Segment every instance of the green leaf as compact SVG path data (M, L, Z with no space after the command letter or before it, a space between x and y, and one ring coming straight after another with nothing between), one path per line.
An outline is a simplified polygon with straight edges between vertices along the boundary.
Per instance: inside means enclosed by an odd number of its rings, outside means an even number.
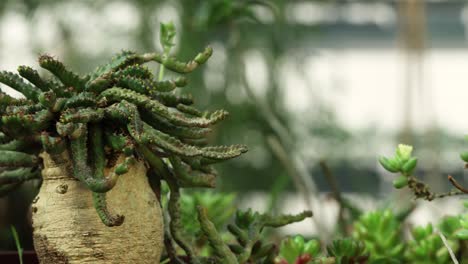
M462 229L458 231L455 234L456 237L461 240L468 240L468 229Z
M408 185L408 178L406 176L402 175L400 175L400 176L396 178L393 182L393 186L398 189L400 189Z
M407 162L406 161L402 167L402 171L406 173L411 173L415 168L417 164L418 159L414 157L412 158L410 158Z
M304 246L303 253L306 253L311 254L309 255L313 257L317 256L320 251L320 243L316 240L309 240Z
M400 168L395 160L386 158L386 157L381 156L383 157L378 158L380 163L387 171L392 172L394 173L399 172Z
M464 152L460 154L460 156L463 161L468 162L468 151L466 152Z
M15 227L14 226L10 226L16 246L18 251L19 259L20 264L23 264L23 247L22 249L18 234Z

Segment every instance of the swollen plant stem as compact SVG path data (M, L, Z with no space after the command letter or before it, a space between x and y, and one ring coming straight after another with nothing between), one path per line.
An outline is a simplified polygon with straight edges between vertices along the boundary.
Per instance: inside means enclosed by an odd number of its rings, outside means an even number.
M438 230L435 231L439 234L439 235L442 240L442 241L447 249L454 264L459 264L458 260L457 260L453 251L450 247L444 235Z

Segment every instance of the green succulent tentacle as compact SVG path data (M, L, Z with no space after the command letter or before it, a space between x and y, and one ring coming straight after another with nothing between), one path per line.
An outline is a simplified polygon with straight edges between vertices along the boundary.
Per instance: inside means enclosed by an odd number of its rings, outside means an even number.
M48 83L44 80L42 78L37 71L32 68L28 66L19 66L17 72L18 70L19 75L27 80L41 90L41 91L46 92L50 90L50 87Z
M176 125L192 127L206 127L214 124L222 120L227 116L227 112L220 110L214 112L204 118L189 118L173 113L164 105L156 100L152 100L148 97L131 90L115 87L107 90L100 94L101 98L106 98L110 102L114 102L127 101L136 105L136 106L147 110L149 114L161 116Z
M146 67L136 64L138 65L132 65L122 69L122 70L117 71L114 75L115 77L126 76L133 77L141 79L152 79L153 77L153 73Z
M150 165L155 171L158 174L168 183L170 190L170 196L168 204L168 210L170 218L169 228L172 236L174 240L185 252L192 262L190 263L198 263L193 250L190 245L186 242L181 233L182 228L180 218L180 207L179 203L180 195L179 187L171 172L168 169L162 160L158 157L146 147L143 145L138 145L137 148L142 155L146 158Z
M174 173L176 174L179 181L182 186L203 187L210 188L214 188L216 180L216 175L212 173L205 173L201 171L192 170L189 165L184 164L181 159L175 156L171 156L169 159L174 169Z
M60 154L67 150L67 145L65 141L60 137L54 137L50 136L48 132L43 132L41 135L41 142L44 150L48 153L55 156Z
M193 98L191 94L184 94L178 95L173 93L159 92L154 92L152 96L154 98L158 100L163 104L168 107L175 107L180 104L185 105L192 105L194 102Z
M36 169L28 168L19 168L17 169L4 171L0 173L0 186L3 186L7 184L19 183L33 179L38 179L40 176L40 171Z
M73 165L73 175L79 180L85 184L91 191L101 193L107 192L115 186L118 177L119 176L112 171L109 176L105 177L100 177L103 170L96 170L94 174L91 166L87 164L88 158L88 150L87 146L88 130L86 125L80 126L78 133L80 134L75 138L70 136L70 146ZM97 156L94 162L99 163L102 157ZM99 150L94 149L95 152Z
M140 56L143 61L155 61L163 65L168 69L180 73L188 73L194 70L200 65L204 63L212 56L213 50L211 47L206 47L204 51L196 55L196 57L192 61L186 62L182 62L173 57L168 56L162 53L152 53L144 54Z
M213 130L207 127L205 128L191 127L178 126L173 124L166 119L158 116L149 114L145 111L141 111L141 119L153 127L156 127L163 132L177 137L180 139L204 139Z
M0 150L0 167L30 167L37 166L39 160L38 160L37 156L28 154L22 152L6 150Z
M220 234L219 234L214 225L208 218L206 210L203 207L199 206L197 208L198 214L198 218L201 225L202 232L206 235L208 239L210 244L213 248L219 263L234 264L238 263L236 256L232 253L230 249L221 238Z
M14 73L5 71L1 71L3 72L0 72L0 82L10 87L24 95L27 99L37 102L37 97L40 92L40 90L34 86L31 85L23 81L23 79L18 75Z
M101 220L106 226L110 227L119 226L123 224L125 217L122 215L116 214L118 215L113 215L108 211L106 199L106 194L104 193L99 193L93 192L92 194L93 200L93 204Z
M72 87L77 91L75 92L80 92L84 90L85 84L86 83L84 79L72 72L66 69L66 68L61 62L50 56L46 55L39 56L39 64L42 68L46 69L59 79L62 84L68 87Z
M65 123L96 123L101 121L104 117L104 110L100 108L96 109L89 107L87 108L83 108L79 110L76 110L70 111L70 109L66 109L69 111L64 111L61 116L60 118L60 122Z
M19 150L21 151L30 146L30 142L26 141L27 140L16 139L14 140L10 140L12 141L2 144L0 144L0 150L11 150L9 151Z

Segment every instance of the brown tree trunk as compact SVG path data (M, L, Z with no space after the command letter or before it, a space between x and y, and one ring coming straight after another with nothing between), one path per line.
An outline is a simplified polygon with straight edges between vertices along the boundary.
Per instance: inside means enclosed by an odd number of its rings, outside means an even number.
M146 168L142 162L137 162L128 172L120 177L115 187L107 193L107 201L109 210L114 214L125 215L125 220L121 226L113 227L107 227L101 221L92 204L92 193L84 187L84 185L67 173L66 166L69 161L66 153L61 157L61 161L51 159L45 152L42 156L44 160L43 181L40 191L32 206L33 216L34 240L35 248L41 263L47 264L72 263L91 263L95 264L106 263L159 263L160 256L163 246L163 222L159 202L150 187L146 175Z

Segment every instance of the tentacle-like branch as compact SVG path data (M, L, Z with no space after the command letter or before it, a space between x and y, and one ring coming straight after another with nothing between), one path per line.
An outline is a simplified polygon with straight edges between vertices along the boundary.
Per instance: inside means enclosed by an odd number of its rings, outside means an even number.
M178 61L176 58L167 56L162 53L150 53L141 55L141 58L145 61L155 61L163 65L170 70L180 73L186 73L191 72L197 68L200 65L206 62L212 55L213 51L211 47L207 47L204 51L198 54L193 60L186 63Z
M214 124L222 120L227 116L227 112L223 110L219 110L212 113L204 118L188 118L181 115L175 113L171 113L167 107L160 103L156 100L152 100L148 97L130 90L115 87L105 91L100 94L101 98L106 98L108 102L120 102L125 100L138 106L146 110L150 113L156 115L166 118L169 121L176 125L192 127L206 127Z
M183 163L178 157L172 155L169 159L173 167L175 173L182 187L186 186L189 187L203 187L214 188L215 186L216 175L211 173L205 173L201 171L197 171L192 169L188 165Z
M128 76L137 78L142 79L152 79L153 75L151 71L146 67L141 65L131 65L120 70L113 75L117 78L118 78L122 76Z
M198 217L202 231L207 237L210 244L213 249L215 254L218 259L219 263L234 264L238 263L236 257L222 239L220 234L219 234L214 225L209 219L207 215L206 209L197 205Z
M93 204L101 220L105 225L110 227L123 225L124 220L124 216L122 215L113 215L108 211L106 199L106 194L104 193L99 193L93 192L92 197L93 195Z
M88 165L87 130L87 126L83 124L80 128L81 135L76 138L70 138L70 147L72 156L73 168L73 173L76 178L85 184L91 191L101 193L107 192L115 186L118 176L118 175L112 172L106 177L99 177L102 172L103 171L98 169L93 173L92 167ZM100 161L98 159L94 161L97 168L101 166ZM96 156L96 152L94 155ZM97 151L96 149L93 150Z
M65 123L73 122L74 123L96 123L101 121L104 117L104 110L100 108L97 109L93 108L83 108L78 110L74 109L73 110L69 109L68 110L63 112L60 118L60 122Z
M94 107L97 105L97 101L96 97L93 93L87 92L82 92L84 93L80 93L77 95L72 97L67 100L64 106L64 109L78 107Z
M50 88L48 83L42 79L37 71L32 68L28 66L19 66L18 69L19 74L24 78L30 82L42 91L45 92L49 91L52 88Z
M0 150L0 167L33 167L38 165L38 160L37 156L24 153L15 151L4 150Z
M62 82L65 86L69 87L73 87L75 91L80 92L84 90L86 81L82 78L74 73L66 69L66 68L61 62L50 56L46 55L39 56L39 65L43 68L48 70Z
M58 155L66 151L67 147L66 142L60 137L54 137L50 136L48 132L43 132L41 135L41 142L44 150L48 153L52 155Z
M28 141L17 139L19 140L13 140L7 143L1 144L0 145L0 150L8 150L15 151L13 150L21 151L30 146L30 142L26 142Z
M7 184L20 183L33 179L38 179L40 176L40 171L36 169L30 168L17 168L19 169L11 170L7 170L0 173L0 186L3 186Z
M23 81L23 79L19 76L17 74L5 71L1 71L3 72L0 72L0 82L14 89L24 95L27 99L37 102L37 97L40 92L41 91L37 88Z

